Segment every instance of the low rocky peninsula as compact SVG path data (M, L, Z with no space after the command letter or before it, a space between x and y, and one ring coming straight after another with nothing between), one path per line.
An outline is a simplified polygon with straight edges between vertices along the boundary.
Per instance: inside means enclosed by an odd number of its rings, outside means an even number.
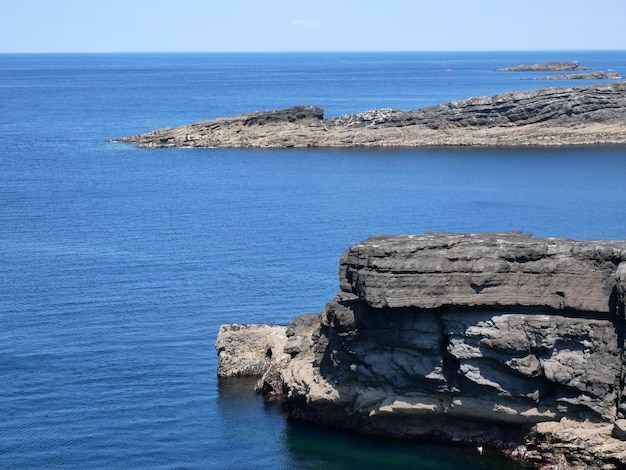
M144 134L125 137L114 141L132 143L145 148L194 147L274 148L301 147L417 147L442 146L544 146L626 144L626 82L615 83L577 87L557 87L538 90L506 93L493 96L475 97L417 110L379 109L336 117L324 118L323 110L315 106L300 106L279 110L259 112L195 123L175 128L160 129Z
M434 439L501 451L544 469L626 469L626 359L625 354L626 242L537 238L518 232L460 234L438 233L401 236L376 236L350 247L341 257L339 269L340 291L322 312L295 317L289 326L261 325L223 325L216 342L219 358L218 376L263 374L257 386L268 398L285 400L293 418L374 434L401 438Z

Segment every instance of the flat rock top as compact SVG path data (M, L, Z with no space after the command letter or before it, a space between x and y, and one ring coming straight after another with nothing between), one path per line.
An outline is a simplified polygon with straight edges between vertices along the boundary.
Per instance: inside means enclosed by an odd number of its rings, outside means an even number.
M546 253L549 251L570 253L574 256L587 256L598 251L602 252L608 250L611 256L624 256L623 251L626 247L626 240L581 240L555 237L545 238L533 237L531 233L519 232L493 232L459 233L433 232L432 233L404 235L379 235L373 236L360 243L353 245L353 248L365 247L391 249L398 252L404 251L413 252L429 248L450 248L467 249L467 254L470 254L472 249L497 247L504 251L513 252L517 248L532 249ZM609 253L603 253L599 256L604 258Z
M343 291L355 294L374 307L409 307L432 308L448 305L531 306L609 313L623 310L626 275L626 241L592 241L555 238L534 238L529 234L508 232L502 233L453 234L441 233L400 236L376 236L349 248L342 257L340 267L340 283Z

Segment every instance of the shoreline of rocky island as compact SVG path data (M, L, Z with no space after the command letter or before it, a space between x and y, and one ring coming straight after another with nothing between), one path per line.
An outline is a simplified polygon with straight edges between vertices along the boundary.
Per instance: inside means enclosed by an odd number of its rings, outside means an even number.
M492 96L474 97L430 107L408 111L390 108L325 118L323 110L315 106L298 106L281 110L263 111L200 122L174 128L167 128L112 140L116 142L132 143L144 148L190 148L201 147L256 148L327 148L374 147L507 146L626 145L626 81L607 84L572 87L556 87L537 90L504 93Z
M217 338L218 376L255 375L261 377L256 388L268 398L284 400L293 418L370 434L407 439L431 439L497 450L542 469L617 469L626 467L626 322L626 240L615 241L538 238L518 232L461 234L439 233L398 236L376 236L350 247L339 260L339 292L321 312L295 317L289 326L263 325L222 325Z

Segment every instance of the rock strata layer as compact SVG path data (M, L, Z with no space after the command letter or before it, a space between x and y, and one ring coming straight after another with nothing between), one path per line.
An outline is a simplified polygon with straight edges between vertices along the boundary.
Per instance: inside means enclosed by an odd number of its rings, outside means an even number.
M340 291L321 313L298 317L283 332L286 339L282 350L272 354L281 363L267 369L260 386L267 394L287 400L293 417L374 434L407 438L432 438L506 450L511 456L543 465L559 465L563 468L624 468L626 464L626 366L625 361L626 241L580 241L564 239L541 239L518 233L480 233L374 237L347 249L340 261ZM241 356L247 357L245 341L239 343ZM222 344L223 328L217 342Z
M277 111L265 111L201 122L175 128L161 129L144 134L116 139L148 148L177 147L238 147L249 148L320 147L412 147L435 146L524 146L622 144L626 143L626 82L570 88L566 87L507 93L493 96L475 97L417 110L380 109L324 119L324 111L315 106L299 106Z

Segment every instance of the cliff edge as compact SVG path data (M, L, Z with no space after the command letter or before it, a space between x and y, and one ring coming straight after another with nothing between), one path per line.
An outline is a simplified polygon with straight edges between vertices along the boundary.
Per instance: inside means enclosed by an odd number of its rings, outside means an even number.
M315 106L299 106L276 111L265 111L201 122L175 128L160 129L144 134L125 137L114 141L134 143L147 148L180 147L237 147L248 148L321 147L412 147L435 146L525 146L619 144L626 144L626 82L577 87L546 88L539 90L506 93L493 96L475 97L417 110L380 109L325 119L323 110Z
M348 249L340 259L340 291L321 313L297 317L283 331L285 341L273 350L268 341L256 346L260 361L272 357L258 386L266 395L287 401L292 417L368 433L403 438L425 438L497 448L546 468L624 468L626 464L626 362L625 357L626 241L587 241L551 238L543 239L516 233L436 234L373 237ZM225 339L238 333L223 325L216 344L220 358L238 356ZM223 367L220 374L230 375Z

